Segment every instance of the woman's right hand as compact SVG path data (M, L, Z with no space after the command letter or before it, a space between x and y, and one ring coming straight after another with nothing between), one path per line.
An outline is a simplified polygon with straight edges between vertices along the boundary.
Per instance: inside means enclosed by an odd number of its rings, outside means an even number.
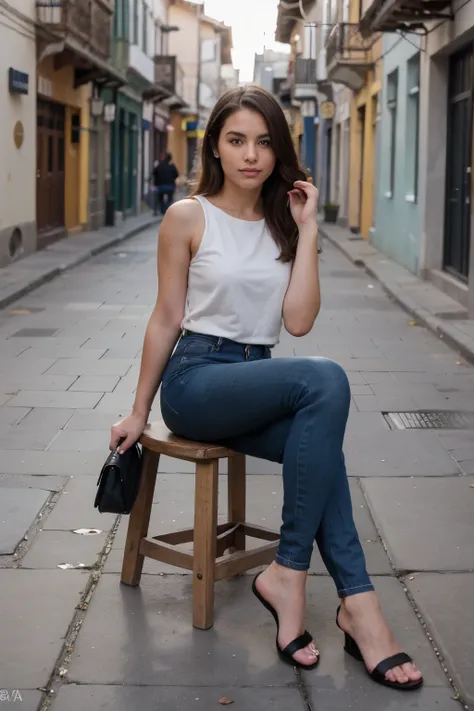
M119 452L122 453L131 447L134 443L138 441L145 428L147 422L147 418L137 413L132 413L112 426L111 431L111 436L109 448L112 452L123 438L124 440L120 446Z

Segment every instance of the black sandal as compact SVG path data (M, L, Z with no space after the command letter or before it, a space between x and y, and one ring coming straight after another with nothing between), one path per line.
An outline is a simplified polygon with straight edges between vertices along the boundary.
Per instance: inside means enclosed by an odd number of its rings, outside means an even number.
M338 620L341 607L340 605L337 611L336 622L337 626L344 632L345 638L344 650L355 659L363 662L367 673L372 680L384 686L400 690L409 691L417 689L421 687L423 683L423 678L416 680L411 680L405 683L393 682L385 678L385 674L394 667L413 662L412 658L407 654L403 652L393 655L381 661L370 673L366 666L359 647L353 638L346 632L341 627Z
M278 642L279 624L278 614L271 604L266 600L262 596L257 589L256 585L256 581L260 573L253 579L252 589L253 593L266 609L270 611L276 623L277 628L276 643L276 649L282 661L295 667L306 670L312 670L319 664L320 656L313 664L305 665L293 659L293 655L298 651L309 645L313 640L311 634L306 631L301 635L291 642L282 650Z

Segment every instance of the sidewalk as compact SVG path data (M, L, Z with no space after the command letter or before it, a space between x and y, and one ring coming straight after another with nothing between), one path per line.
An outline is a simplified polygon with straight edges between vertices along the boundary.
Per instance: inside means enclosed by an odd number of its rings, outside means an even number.
M222 707L218 700L227 697L236 711L457 711L464 704L474 711L472 634L474 627L474 450L472 430L392 430L382 413L427 410L474 410L474 368L389 299L383 289L327 242L321 257L323 308L312 332L300 340L283 333L274 357L326 356L337 360L347 371L353 392L345 449L356 522L372 577L385 613L403 649L414 656L426 679L422 691L404 695L372 684L361 664L343 654L343 639L334 622L338 599L316 550L308 581L307 628L313 633L323 657L315 672L296 674L276 657L274 620L251 596L251 573L216 584L216 622L207 633L191 628L191 574L148 560L139 590L121 587L119 581L128 517L101 516L93 507L98 472L107 454L110 425L128 412L133 401L145 328L156 297L156 226L117 248L104 251L10 304L0 317L0 707L25 711L155 711L208 711ZM190 466L162 457L152 516L152 535L193 525L193 479ZM280 466L248 458L248 519L264 526L279 528L282 490ZM220 476L221 515L226 513L226 475ZM161 416L155 405L151 418Z
M366 272L379 281L385 290L389 294L421 323L442 338L472 363L474 363L474 319L468 319L466 310L463 306L430 283L420 279L379 251L372 245L363 239L355 240L353 234L348 230L339 226L321 222L320 231L331 243L338 247L353 264L365 268Z
M142 214L128 218L113 227L105 227L99 231L83 232L65 238L6 267L0 269L0 309L6 307L16 299L20 298L63 272L75 267L107 249L112 247L159 222L159 218L153 216L153 211L147 211Z

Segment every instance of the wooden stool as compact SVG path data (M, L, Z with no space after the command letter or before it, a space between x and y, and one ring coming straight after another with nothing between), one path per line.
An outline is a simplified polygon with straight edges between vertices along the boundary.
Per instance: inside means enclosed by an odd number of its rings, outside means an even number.
M142 476L139 491L130 516L122 568L121 581L128 585L137 586L140 581L145 556L168 564L193 571L193 626L202 629L212 628L214 615L214 582L271 562L274 558L279 540L279 533L246 522L246 479L245 456L219 445L195 442L174 436L161 421L148 425L140 440L143 450ZM194 528L150 537L148 531L160 454L196 463ZM228 522L217 526L218 504L218 465L221 458L228 458ZM270 542L250 551L245 551L246 535ZM193 541L193 553L182 549L178 545Z

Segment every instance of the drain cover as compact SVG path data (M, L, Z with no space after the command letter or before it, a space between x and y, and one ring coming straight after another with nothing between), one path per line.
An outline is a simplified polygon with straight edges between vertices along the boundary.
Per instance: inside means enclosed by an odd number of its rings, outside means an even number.
M474 429L474 412L450 411L417 411L415 412L386 412L382 413L391 428L400 430L405 429Z

